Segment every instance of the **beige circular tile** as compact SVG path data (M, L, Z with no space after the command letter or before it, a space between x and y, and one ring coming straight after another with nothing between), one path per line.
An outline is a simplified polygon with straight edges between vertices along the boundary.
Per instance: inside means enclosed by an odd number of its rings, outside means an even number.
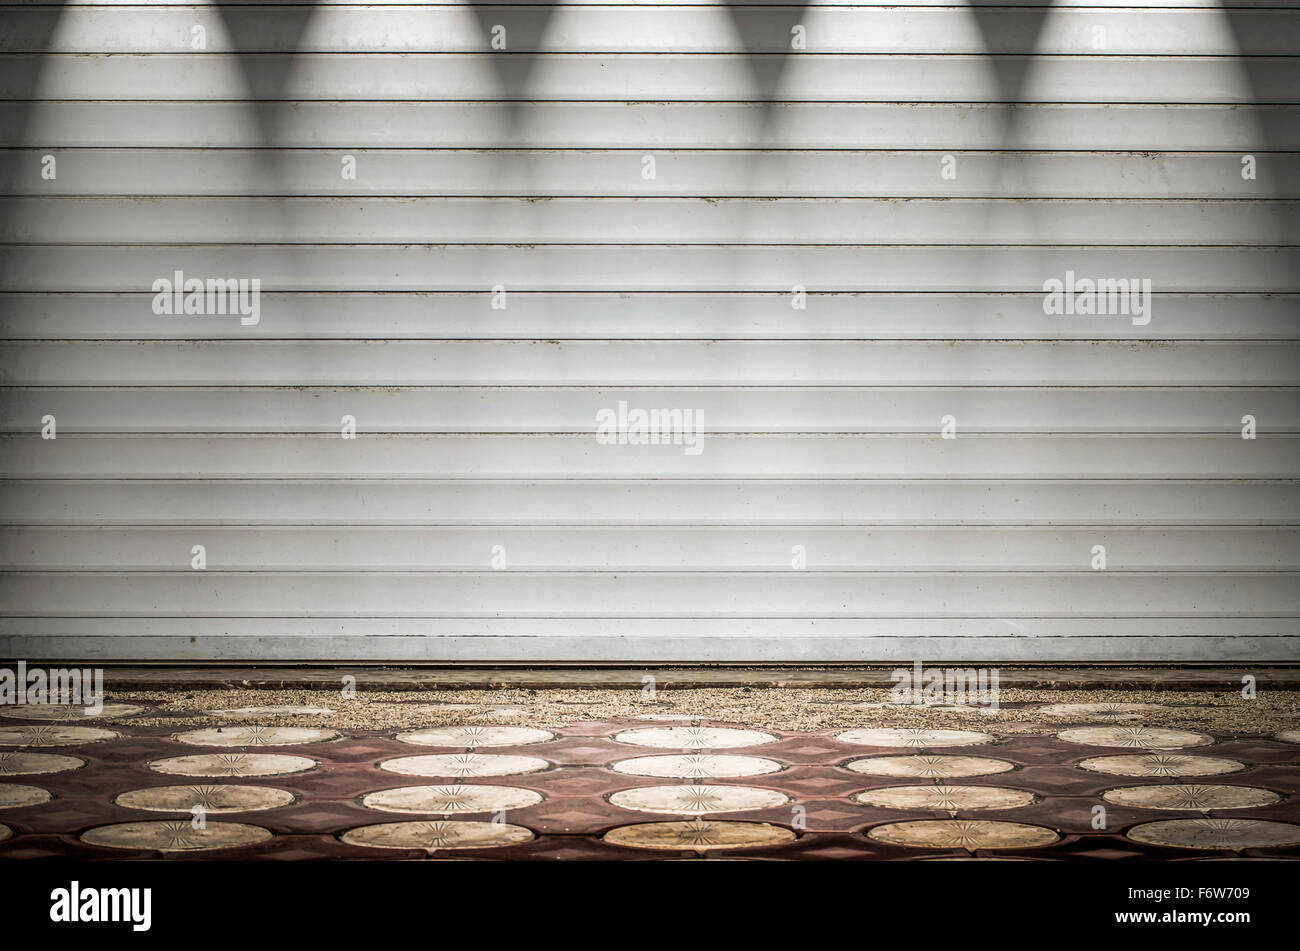
M63 772L80 768L86 765L85 761L78 758L64 755L26 752L0 751L0 775L34 775Z
M1088 746L1119 747L1143 749L1175 749L1213 744L1213 738L1204 734L1167 728L1132 726L1110 726L1106 727L1088 727L1066 730L1058 733L1058 739L1069 743Z
M0 823L0 842L4 841L12 837L12 830Z
M112 731L93 727L69 726L54 724L40 724L28 726L0 728L0 746L11 747L51 747L87 744L118 738L118 734Z
M1028 848L1044 846L1056 842L1059 838L1053 830L1040 826L1006 821L949 819L945 820L910 820L877 826L870 830L867 837L895 845L924 848L961 848L970 851L995 848Z
M436 786L432 785L406 786L369 793L362 797L362 804L368 808L382 811L402 813L440 814L494 812L528 807L543 801L543 796L533 790L510 786L456 784Z
M1290 743L1300 743L1300 729L1291 729L1278 732L1273 736L1277 740Z
M470 718L477 719L490 716L510 716L521 715L527 712L525 708L517 706L492 705L477 703L449 703L418 704L403 708L419 714L443 714L453 712L464 712L469 714Z
M1013 763L993 758L970 756L922 754L901 756L878 756L859 759L843 764L848 769L862 774L897 777L954 778L996 774L1010 771L1015 768Z
M35 805L49 801L53 798L49 792L41 788L32 786L6 783L0 785L0 809L19 808Z
M689 714L664 714L638 714L635 719L646 721L688 722L702 719L698 716Z
M629 810L654 813L697 815L755 810L782 806L790 802L789 796L775 790L742 786L679 784L636 788L619 791L609 797L611 803Z
M225 727L198 729L175 734L172 738L178 742L194 746L231 747L303 745L328 741L336 738L340 735L334 730L292 727L254 726Z
M470 753L432 754L392 758L379 763L379 768L390 772L414 776L443 778L517 775L537 772L548 768L550 764L545 760L531 756Z
M914 702L896 702L892 701L874 702L856 702L833 704L836 706L851 709L886 709L891 710L914 709L922 709L946 712L979 712L983 708L972 705L959 703L953 703L941 700L921 700Z
M215 754L198 754L160 759L147 764L150 769L165 774L197 777L282 775L303 772L318 766L316 761L306 757L285 754L253 753Z
M343 834L342 842L357 846L396 849L421 849L427 851L494 848L514 845L532 840L534 836L531 831L520 826L486 821L457 820L453 821L415 821L378 824L353 829Z
M601 838L611 844L643 849L708 851L714 849L751 848L784 844L795 840L795 834L787 829L766 823L708 820L696 818L690 820L644 823L618 827L608 832Z
M190 812L200 806L205 812L215 814L268 810L292 804L296 797L288 791L265 786L228 784L230 785L198 785L153 787L133 790L119 794L114 800L117 805L127 808L159 812Z
M1186 754L1164 753L1101 756L1082 760L1077 765L1085 770L1112 775L1168 777L1220 775L1242 771L1246 768L1244 764L1230 759Z
M860 791L850 797L861 804L894 809L914 809L952 812L987 809L1012 809L1032 804L1036 797L1032 792L1002 787L963 785L919 785L890 787Z
M195 829L190 819L175 821L147 821L117 824L90 829L81 836L81 841L88 844L114 848L174 852L203 851L248 846L269 840L273 835L265 828L237 823L207 822L205 828Z
M951 729L899 728L871 728L848 730L837 735L836 739L842 742L855 745L885 747L933 748L987 744L993 742L994 737L981 732Z
M1254 808L1273 804L1281 801L1281 796L1267 789L1247 786L1188 784L1161 784L1113 788L1102 793L1102 798L1106 801L1129 807L1187 811L1208 811L1222 809Z
M738 755L718 754L681 754L638 757L616 762L609 767L614 771L625 774L661 778L730 778L762 775L781 771L781 763L765 758Z
M1168 711L1175 708L1166 705L1146 703L1060 703L1044 705L1033 712L1042 715L1109 721L1122 721L1138 719L1153 712Z
M400 742L420 746L468 748L529 745L554 740L554 735L546 731L524 727L502 726L448 726L400 733L395 737Z
M90 719L103 719L129 717L145 712L146 708L136 705L112 703L105 703L99 713L87 714L84 705L52 704L28 704L0 707L0 715L9 718L25 720L50 721L74 721Z
M1228 818L1189 818L1156 821L1142 824L1129 829L1125 836L1131 840L1148 844L1191 849L1235 850L1292 846L1300 844L1300 825L1274 821Z
M632 729L618 733L612 738L617 742L639 746L675 749L702 750L742 748L774 742L776 738L770 734L757 731L729 728L715 728L695 726Z
M264 715L283 715L290 716L331 714L332 710L324 707L308 705L270 705L266 706L250 706L228 709L212 710L208 712L218 716L235 718Z

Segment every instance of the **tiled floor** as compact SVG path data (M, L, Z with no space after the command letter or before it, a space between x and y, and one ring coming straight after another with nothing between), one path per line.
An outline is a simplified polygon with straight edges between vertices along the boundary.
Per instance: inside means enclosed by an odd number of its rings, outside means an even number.
M1108 707L1053 709L1051 729L998 722L985 730L876 728L797 733L685 718L577 722L557 729L487 723L402 731L342 731L311 726L259 726L257 713L217 716L202 728L132 725L150 712L140 707L109 708L112 718L58 721L42 710L0 712L0 857L299 859L484 858L507 859L631 859L741 856L760 859L1151 858L1182 860L1237 856L1300 858L1300 733L1244 738L1141 725L1141 711ZM1026 725L1043 713L1029 709Z

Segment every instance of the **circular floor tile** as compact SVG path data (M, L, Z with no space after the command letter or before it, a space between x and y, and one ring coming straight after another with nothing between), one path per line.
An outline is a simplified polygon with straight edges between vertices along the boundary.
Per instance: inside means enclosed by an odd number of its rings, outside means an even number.
M28 704L0 707L0 715L8 718L44 721L71 721L91 719L103 719L133 716L146 711L144 707L128 704L105 703L99 713L87 714L84 705L50 704Z
M832 705L850 709L886 709L891 710L914 709L922 709L946 712L979 712L982 708L973 705L949 702L940 700L922 700L915 702L909 701L897 702L893 701L837 703Z
M127 808L159 812L190 812L200 806L205 812L214 814L268 810L292 804L296 797L288 791L264 786L231 784L227 785L199 785L154 787L132 790L119 795L113 800L117 805Z
M616 762L609 767L614 771L625 774L661 778L729 778L761 775L781 771L781 763L765 758L738 755L718 754L682 754L638 757Z
M1033 793L1004 787L961 785L920 785L879 788L854 793L850 798L861 804L896 809L912 809L954 812L968 810L1016 808L1032 804L1036 798Z
M1136 748L1141 749L1175 749L1213 744L1213 738L1204 734L1181 730L1153 727L1133 727L1111 726L1107 727L1088 727L1066 730L1058 733L1058 739L1073 744L1092 746Z
M404 708L420 714L442 714L452 712L465 712L475 719L487 716L496 716L519 715L527 712L524 707L492 705L477 703L447 703L419 704Z
M230 727L197 729L176 734L172 737L175 741L189 745L219 747L279 746L311 744L336 739L340 734L332 730L292 727L252 726Z
M994 848L1029 848L1047 845L1058 841L1058 835L1046 827L1013 822L989 820L950 820L914 820L891 823L875 827L867 834L869 838L895 845L925 848L961 848L969 851Z
M543 796L532 790L508 786L456 784L438 786L428 785L399 787L366 794L362 798L362 804L370 809L401 813L440 814L494 812L528 807L543 801Z
M1155 776L1159 777L1220 775L1242 771L1246 768L1244 764L1230 759L1183 754L1152 753L1148 754L1102 756L1082 760L1077 765L1081 768L1100 773L1125 776Z
M634 719L646 721L666 721L687 722L702 719L698 715L684 714L650 713L652 714L637 714Z
M198 754L160 759L147 764L150 769L164 774L199 777L236 776L265 776L298 773L314 768L318 762L306 757L283 754L256 753L215 754Z
M615 828L605 834L602 839L611 844L643 849L708 851L714 849L749 848L779 845L795 840L795 834L787 829L765 823L707 820L696 818L691 820L644 823Z
M341 837L343 842L358 846L397 849L421 849L428 851L493 848L514 845L534 839L533 832L520 826L486 821L459 820L455 821L420 821L388 823L365 826L348 831Z
M845 743L863 746L929 748L990 744L994 738L988 734L973 731L949 729L899 728L871 728L848 730L837 735L836 739Z
M119 734L112 731L92 727L68 726L53 724L40 724L28 726L0 728L0 746L13 747L50 747L76 745L98 742L117 738Z
M268 706L251 706L229 709L213 710L208 712L223 717L240 717L264 715L317 715L333 713L331 709L318 706L304 705L270 705Z
M8 839L13 835L12 830L0 823L0 841L4 841Z
M510 755L465 753L452 754L434 754L400 757L386 760L378 764L380 769L405 775L442 778L517 775L537 772L548 768L550 763L537 757Z
M1121 721L1138 719L1152 712L1167 711L1174 708L1165 705L1146 703L1059 703L1046 705L1037 709L1035 714L1109 721Z
M47 791L38 787L15 784L0 784L0 809L19 808L35 805L48 801L52 798L51 794Z
M790 801L789 796L775 790L741 786L680 784L637 788L619 791L610 796L610 802L620 807L641 812L696 815L753 810L783 806Z
M774 742L776 738L770 734L752 730L690 726L681 727L643 728L628 730L616 734L613 739L618 742L631 745L660 748L702 750L739 748L748 747Z
M862 774L897 777L953 778L996 774L1014 770L1014 763L992 758L968 756L922 754L918 755L869 757L852 761L844 764L845 768Z
M1193 849L1235 850L1292 846L1300 844L1300 825L1274 821L1228 818L1165 819L1132 827L1125 835L1131 840L1148 844Z
M1281 801L1281 796L1267 789L1247 786L1188 784L1163 784L1113 788L1102 793L1102 798L1108 802L1139 808L1191 811L1207 811L1221 809L1257 808Z
M1275 734L1274 738L1280 741L1292 743L1300 743L1300 729L1293 729L1281 731Z
M395 737L400 742L420 746L467 748L528 745L545 742L554 739L554 735L546 731L524 727L502 726L448 726L400 733Z
M109 825L90 829L81 836L81 841L88 844L116 848L176 852L213 850L253 845L270 839L273 835L264 828L244 824L211 822L201 829L194 828L191 819L175 821L147 821Z
M64 755L24 752L0 751L0 775L34 775L63 772L80 768L86 765L85 761L78 758Z

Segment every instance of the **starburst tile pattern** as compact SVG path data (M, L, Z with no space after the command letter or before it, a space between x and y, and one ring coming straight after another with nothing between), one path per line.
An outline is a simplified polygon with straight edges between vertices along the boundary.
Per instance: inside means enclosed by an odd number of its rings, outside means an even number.
M1220 775L1242 771L1246 768L1244 764L1231 759L1185 754L1163 753L1150 753L1138 755L1118 755L1094 757L1080 761L1077 765L1084 770L1113 775L1167 777Z
M1300 779L1288 747L1274 736L1238 731L1191 750L1090 749L1059 739L1060 717L1047 734L1019 734L996 725L981 734L944 719L924 729L898 726L847 731L862 713L847 713L845 726L813 732L749 728L741 723L693 717L691 724L647 723L639 716L620 719L481 721L458 709L450 727L428 728L457 746L421 750L397 740L392 726L368 729L302 720L250 739L248 720L186 717L183 735L169 716L118 721L131 728L67 756L62 751L0 748L0 814L12 835L0 845L0 858L29 856L119 858L206 855L244 859L346 858L367 860L471 857L515 860L690 858L911 861L941 857L1022 855L1037 860L1204 857L1240 851L1244 857L1300 857L1300 843L1287 846ZM645 748L615 738L665 733L673 744L729 739L760 743L735 749ZM1173 826L1170 835L1148 821L1164 818L1249 819L1264 826ZM214 735L253 740L245 748L205 749L178 747L175 738ZM255 740L317 738L328 726L340 735L312 746L279 748ZM1091 807L1104 801L1112 814L1108 829L1093 829ZM482 750L470 743L538 739L538 744ZM846 732L874 743L898 743L904 748L872 748L842 741ZM28 721L26 729L86 729L89 725ZM1087 725L1106 731L1147 730L1140 722ZM987 742L953 750L906 744L970 742Z
M304 716L328 714L334 712L327 707L308 705L270 705L266 706L249 706L237 708L209 711L218 716L228 718L241 718L267 715L290 716Z
M362 797L362 804L368 808L382 811L402 813L439 814L492 812L524 808L542 802L544 797L533 790L510 786L467 784L406 786L369 793Z
M264 828L237 823L209 822L197 829L193 820L175 821L151 821L128 823L97 827L84 833L80 838L87 844L119 849L133 849L168 852L204 851L253 845L271 839L271 833Z
M990 786L956 785L930 785L926 786L898 786L857 792L852 795L852 801L883 808L956 812L968 810L995 809L1010 809L1032 804L1037 798L1034 793L1022 790Z
M742 786L681 784L677 785L643 787L615 792L610 797L610 802L622 808L643 812L673 814L700 815L774 808L790 803L790 796L775 790Z
M213 814L268 810L282 807L295 802L294 793L263 785L220 785L162 786L127 791L115 797L114 802L122 807L157 812L192 812L197 808Z
M1282 822L1250 819L1221 818L1163 820L1139 825L1128 830L1127 837L1137 842L1187 849L1202 849L1238 851L1250 848L1274 848L1300 845L1300 825Z
M533 839L533 833L526 828L506 823L464 820L449 821L417 821L376 824L350 830L343 834L342 841L350 845L375 848L422 850L429 852L448 850L483 849L516 845Z
M868 833L869 838L895 845L920 848L941 849L964 849L971 851L982 849L1032 848L1053 844L1059 838L1053 830L1039 826L1021 823L989 820L916 820L891 823L874 827Z
M770 734L757 731L749 730L695 726L680 726L663 728L646 728L623 731L613 736L616 742L632 745L673 749L702 750L743 748L774 742L776 738Z
M993 742L993 737L982 732L952 729L895 728L851 729L840 733L835 737L841 742L854 745L885 747L935 748L988 744Z
M173 738L180 743L196 746L223 747L253 747L299 745L324 742L338 738L339 734L332 730L294 727L252 726L236 726L192 730L176 734Z
M312 769L318 765L316 761L306 757L281 754L257 753L236 753L232 754L200 754L159 759L148 763L149 768L157 772L175 775L202 777L226 777L283 775L297 773Z
M694 779L746 777L778 772L782 769L781 763L770 759L750 756L722 754L683 754L629 758L613 763L610 768L616 772L639 776Z
M1045 705L1033 711L1039 715L1086 720L1115 721L1135 720L1154 712L1167 711L1173 708L1165 705L1146 703L1062 703Z
M86 765L85 760L65 755L6 751L0 750L0 776L13 775L35 775L62 772L78 769Z
M553 734L546 731L525 727L461 725L398 733L396 739L401 742L419 746L467 748L529 745L546 742L555 738Z
M1281 798L1278 794L1266 789L1256 787L1229 785L1170 784L1121 787L1104 791L1102 798L1109 802L1139 808L1191 811L1207 811L1225 809L1258 808L1279 802Z
M46 721L74 721L92 719L110 719L134 716L144 712L145 708L137 705L114 703L105 703L97 712L87 712L86 706L66 704L26 704L11 706L0 706L0 716L16 719Z
M47 790L38 787L18 784L0 784L0 809L21 808L49 801L52 797Z
M1089 727L1066 730L1058 734L1058 738L1064 742L1088 746L1119 747L1142 749L1176 749L1206 745L1213 743L1213 738L1204 734L1174 729L1136 726L1112 726L1108 727Z
M679 821L644 823L622 826L609 831L602 839L607 843L641 849L672 850L691 850L702 853L715 849L730 849L751 848L784 844L796 840L795 833L788 829L765 823L695 819Z
M379 768L389 772L415 776L445 778L517 775L532 773L547 769L551 764L537 757L490 754L462 753L458 754L435 754L401 757L385 760L379 764Z
M98 728L47 724L39 724L28 726L0 728L0 747L50 747L79 745L100 742L116 738L118 734L112 731Z
M412 708L417 712L435 714L463 711L469 718L474 719L482 717L499 717L525 714L526 710L522 707L512 706L490 705L471 703L448 703L417 704Z
M846 769L867 775L904 777L953 778L996 774L1013 770L1015 764L999 759L983 757L927 754L904 756L874 756L850 761L843 764Z

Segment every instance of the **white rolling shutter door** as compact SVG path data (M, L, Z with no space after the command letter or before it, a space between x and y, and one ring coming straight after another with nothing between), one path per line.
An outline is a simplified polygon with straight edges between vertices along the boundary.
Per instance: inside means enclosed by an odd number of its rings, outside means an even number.
M32 659L391 662L1287 661L1299 657L1300 261L1296 246L1300 176L1300 11L1293 5L1192 0L1060 5L595 3L553 5L35 3L0 2L2 416L0 446L0 655ZM196 309L246 303L246 313L169 314L177 275L204 282ZM637 410L656 411L667 443L636 444ZM1142 313L1052 313L1051 279L1072 308L1135 306ZM251 282L232 297L214 279Z

